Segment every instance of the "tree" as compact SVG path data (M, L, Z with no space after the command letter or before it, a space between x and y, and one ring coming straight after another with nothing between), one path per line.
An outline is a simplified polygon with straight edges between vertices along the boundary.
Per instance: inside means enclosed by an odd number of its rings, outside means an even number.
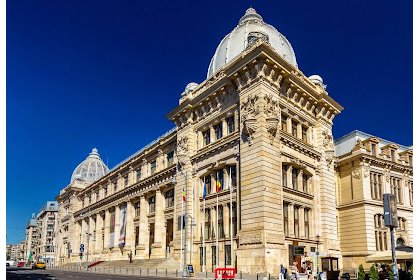
M379 274L377 268L375 264L372 264L372 265L369 272L369 276L370 280L379 280Z
M358 269L358 280L365 280L365 273L364 268L362 264L361 263Z

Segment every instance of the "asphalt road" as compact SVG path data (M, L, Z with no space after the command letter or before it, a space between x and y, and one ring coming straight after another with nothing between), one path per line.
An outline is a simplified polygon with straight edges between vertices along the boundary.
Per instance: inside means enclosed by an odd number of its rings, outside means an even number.
M9 280L115 280L124 280L133 279L137 280L146 279L154 279L158 280L163 279L176 279L178 278L160 277L152 277L130 276L107 274L92 273L82 272L66 271L54 270L33 270L22 268L6 268L6 279Z

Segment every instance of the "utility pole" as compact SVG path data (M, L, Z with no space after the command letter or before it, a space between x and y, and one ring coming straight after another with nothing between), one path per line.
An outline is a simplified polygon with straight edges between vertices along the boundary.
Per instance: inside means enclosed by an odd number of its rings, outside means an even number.
M89 265L89 249L90 233L90 212L89 210L88 218L88 222L87 239L87 244L86 261L86 271L88 271Z
M389 193L385 193L384 195L383 193L383 198L384 218L385 226L390 228L391 241L392 263L394 278L394 280L398 280L399 278L395 248L394 231L395 227L398 227L398 218L396 200L396 196Z

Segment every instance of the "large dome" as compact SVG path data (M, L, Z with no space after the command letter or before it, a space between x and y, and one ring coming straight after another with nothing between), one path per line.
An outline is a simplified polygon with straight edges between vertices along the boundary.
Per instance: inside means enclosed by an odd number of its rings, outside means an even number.
M71 183L75 181L75 180L79 180L83 182L92 183L105 175L109 172L109 169L101 159L99 155L98 151L95 147L87 158L78 165L74 171L71 178Z
M238 25L227 35L224 38L220 43L210 63L208 70L207 79L211 76L226 64L247 48L248 44L254 39L260 37L267 39L270 44L280 56L284 58L289 63L296 67L297 67L296 58L292 47L288 40L271 25L265 23L260 15L253 8L249 8L240 20Z

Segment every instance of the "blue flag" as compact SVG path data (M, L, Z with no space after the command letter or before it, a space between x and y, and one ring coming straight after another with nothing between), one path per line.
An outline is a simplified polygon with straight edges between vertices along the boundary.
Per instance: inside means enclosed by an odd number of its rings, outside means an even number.
M203 195L203 199L205 199L207 195L207 189L205 179L204 182Z

